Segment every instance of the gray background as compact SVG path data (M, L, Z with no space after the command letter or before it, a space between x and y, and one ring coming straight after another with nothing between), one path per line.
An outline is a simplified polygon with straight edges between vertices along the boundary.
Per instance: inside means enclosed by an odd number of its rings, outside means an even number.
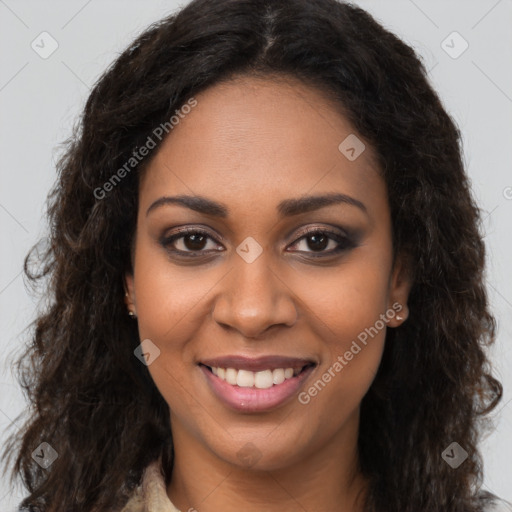
M25 329L35 315L35 299L27 294L21 273L23 258L30 247L46 229L43 214L46 195L54 181L58 144L67 138L94 81L113 59L148 25L182 5L174 1L126 1L100 0L32 1L0 0L0 171L1 175L0 202L1 256L0 277L1 364L0 369L0 436L3 445L7 429L11 432L19 426L18 415L24 406L24 399L12 373L10 360L19 353L26 338ZM488 287L493 311L498 320L498 338L491 355L505 389L503 401L493 415L497 429L481 444L486 469L484 487L512 502L512 434L512 355L510 342L512 331L512 270L510 264L512 252L512 173L510 169L512 124L512 0L438 1L414 0L361 0L356 2L416 49L430 71L432 82L463 134L465 160L475 196L484 210L488 263ZM0 507L2 511L13 510L24 494L21 488L10 489L3 480L0 484ZM58 42L58 49L45 60L31 48L32 41L38 42L44 30ZM454 58L464 47L463 39L449 35L457 31L470 46L461 55ZM50 48L48 38L44 48Z

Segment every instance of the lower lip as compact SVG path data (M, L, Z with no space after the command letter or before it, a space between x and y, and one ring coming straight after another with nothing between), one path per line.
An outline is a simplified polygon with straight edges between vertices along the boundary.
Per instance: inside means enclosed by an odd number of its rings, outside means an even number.
M308 367L298 375L286 380L282 383L266 389L259 389L254 387L248 388L230 384L216 376L204 365L199 366L205 376L210 387L217 397L226 405L240 412L260 412L269 410L280 406L297 393L303 383L313 371L315 366Z

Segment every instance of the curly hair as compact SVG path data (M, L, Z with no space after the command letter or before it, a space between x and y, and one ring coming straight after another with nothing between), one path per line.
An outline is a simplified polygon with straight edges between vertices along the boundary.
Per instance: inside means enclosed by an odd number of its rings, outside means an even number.
M472 196L461 155L460 132L429 83L425 67L412 48L384 28L361 8L334 0L196 0L149 27L112 64L97 81L57 164L58 178L46 201L50 233L43 251L37 243L25 258L25 275L34 287L42 286L47 300L32 325L29 345L16 363L18 378L31 406L22 430L10 438L3 457L15 457L10 480L19 475L30 493L21 506L52 512L75 510L107 511L122 507L139 481L145 466L162 454L164 469L172 470L173 450L168 407L145 368L132 353L140 342L136 325L125 312L123 277L130 270L138 202L138 180L152 158L146 158L106 193L97 193L159 126L192 96L213 85L237 76L294 76L333 99L358 133L374 147L388 190L394 253L407 253L413 282L409 297L409 321L387 332L383 357L377 375L362 402L358 447L362 471L370 482L365 510L375 512L477 512L491 496L481 491L483 468L477 442L490 421L485 418L501 399L502 384L494 378L485 348L494 342L496 322L489 309L484 277L485 251L481 226L481 213ZM60 455L48 469L41 469L30 456L34 448L46 440ZM442 460L441 453L455 440L470 454L456 471Z

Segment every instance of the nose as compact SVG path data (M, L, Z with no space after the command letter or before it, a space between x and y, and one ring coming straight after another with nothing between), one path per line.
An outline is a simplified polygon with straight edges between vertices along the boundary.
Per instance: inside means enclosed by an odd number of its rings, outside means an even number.
M234 267L220 283L219 295L214 305L213 318L220 326L234 328L247 338L257 338L273 326L282 325L290 327L296 322L298 314L293 293L277 272L272 269L263 255L251 263L247 263L241 258L234 263Z

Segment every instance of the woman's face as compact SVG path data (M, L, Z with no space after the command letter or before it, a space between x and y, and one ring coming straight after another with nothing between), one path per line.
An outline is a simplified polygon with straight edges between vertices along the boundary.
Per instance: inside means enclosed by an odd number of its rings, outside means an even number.
M137 312L140 340L152 340L143 345L150 356L148 370L170 408L173 436L210 455L235 465L266 469L285 467L313 453L348 442L355 447L360 403L376 375L383 350L386 330L402 323L395 315L406 317L409 285L399 264L392 268L391 224L386 187L374 164L371 147L354 138L354 129L319 92L298 82L245 78L212 87L195 97L198 104L183 114L141 178L133 276L127 276L130 306ZM301 374L290 377L290 368L305 368ZM336 194L338 201L314 199ZM170 240L184 228L192 231ZM207 366L224 368L213 373ZM177 195L188 201L172 201Z

